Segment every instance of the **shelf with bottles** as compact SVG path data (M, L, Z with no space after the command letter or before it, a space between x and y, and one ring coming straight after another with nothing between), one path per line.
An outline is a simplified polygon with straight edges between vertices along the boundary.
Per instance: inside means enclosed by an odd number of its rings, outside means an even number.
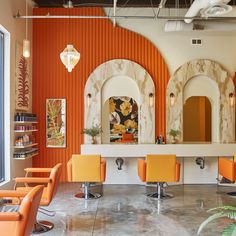
M20 124L16 124L14 130L15 133L26 133L38 131L36 126L35 124L31 124L31 123L26 125L24 124L25 125Z
M36 123L38 123L37 118L35 114L29 113L17 112L16 114L15 112L14 123L14 134L15 138L14 145L14 156L13 154L14 159L27 159L32 157L38 154L38 148L34 147L38 145L38 143L36 143L35 136L35 132L38 131Z
M20 160L32 158L34 156L38 155L38 148L31 148L33 149L19 151L15 151L14 155L14 159L18 159Z
M37 143L32 143L30 144L26 144L22 145L14 146L14 148L19 149L27 148L31 147L36 146L39 144Z
M14 149L15 148L25 148L35 146L37 145L35 138L36 137L32 134L25 134L23 135L19 135L15 137Z
M15 115L14 119L14 123L37 123L37 118L36 114L30 113L17 112Z

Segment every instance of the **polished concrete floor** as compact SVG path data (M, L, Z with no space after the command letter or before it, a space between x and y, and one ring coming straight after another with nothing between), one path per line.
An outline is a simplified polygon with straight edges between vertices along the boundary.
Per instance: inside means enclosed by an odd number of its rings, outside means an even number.
M56 224L54 229L48 232L43 234L43 236L53 235L58 236L62 235L81 236L93 235L100 236L104 235L109 236L143 235L152 236L190 236L197 235L197 231L200 224L211 214L206 211L210 208L225 205L236 206L236 198L226 195L226 192L234 190L234 187L228 187L212 185L181 185L168 187L167 192L174 194L174 198L160 201L146 197L145 193L155 191L155 187L150 187L135 185L105 185L98 187L93 187L95 190L103 192L103 197L95 200L86 200L75 198L74 194L80 190L80 185L73 183L62 183L55 198L48 209L55 210L57 215L53 218L44 216L40 213L39 218L48 219ZM221 235L222 229L230 223L230 220L221 218L210 223L205 227L201 234L205 236L214 236Z

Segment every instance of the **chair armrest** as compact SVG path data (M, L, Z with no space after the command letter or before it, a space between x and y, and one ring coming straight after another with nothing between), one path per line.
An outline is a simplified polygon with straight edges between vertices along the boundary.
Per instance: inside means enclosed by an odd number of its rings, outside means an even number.
M21 215L17 212L0 212L0 221L19 221L21 219Z
M21 198L25 196L28 192L26 191L10 190L0 190L0 197L3 198L10 198L8 197L13 198Z
M178 182L179 182L180 178L180 162L178 161L176 161L176 172L175 181Z
M34 173L40 172L45 173L51 172L52 168L25 168L24 170L26 171L24 172L31 173L29 172Z
M101 178L101 182L104 182L106 178L106 160L103 158L101 158L101 164L100 168L101 174L100 172Z
M146 180L146 160L142 159L138 159L138 175L143 182L147 181Z
M231 181L235 181L236 173L235 174L236 167L236 163L234 161L221 157L220 157L218 161L218 171L220 175L227 179Z
M46 183L44 184L49 183L51 182L51 178L37 177L18 177L14 179L15 181L15 183Z

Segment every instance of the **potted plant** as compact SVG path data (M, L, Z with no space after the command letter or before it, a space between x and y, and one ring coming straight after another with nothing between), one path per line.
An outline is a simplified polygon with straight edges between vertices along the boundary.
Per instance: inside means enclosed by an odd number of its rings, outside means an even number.
M213 208L208 210L208 212L214 211L215 213L207 218L200 226L197 233L199 235L205 226L210 222L216 219L222 218L226 218L225 217L230 219L233 220L233 221L229 223L229 225L224 228L222 232L222 236L231 236L235 235L236 229L236 207L230 206L221 206L219 207Z
M171 129L169 133L169 134L172 138L172 143L176 143L178 141L176 137L180 134L180 131L179 130Z
M82 133L91 136L92 140L92 144L96 144L97 143L96 139L96 135L97 137L101 132L102 134L102 131L101 126L97 124L98 125L94 125L90 128L87 128L83 129Z

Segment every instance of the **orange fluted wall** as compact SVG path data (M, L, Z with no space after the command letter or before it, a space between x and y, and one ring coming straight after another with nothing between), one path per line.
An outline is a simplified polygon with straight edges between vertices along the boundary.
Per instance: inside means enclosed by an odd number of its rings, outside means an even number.
M84 120L83 111L84 113L83 103L84 87L87 79L92 71L102 63L109 60L119 58L132 60L144 67L149 73L154 81L156 89L156 135L162 134L165 135L165 123L166 119L165 106L165 94L167 83L169 79L168 69L162 57L155 46L149 41L142 36L138 34L119 27L114 28L112 24L109 20L101 19L71 19L70 22L66 19L33 19L33 111L37 114L39 121L39 131L36 138L39 143L40 154L33 159L33 166L38 167L50 167L59 162L63 162L62 180L66 180L66 163L73 153L80 153L80 146L83 142L83 135L80 134L83 128ZM45 131L46 126L45 107L45 102L47 98L66 98L67 105L66 128L66 134L67 144L66 148L46 148ZM72 43L77 50L81 53L81 58L73 72L69 74L60 60L59 55L68 43ZM97 8L80 8L70 10L70 15L104 15L103 9ZM40 9L34 8L34 15L46 15L49 11L51 15L68 15L68 9Z

